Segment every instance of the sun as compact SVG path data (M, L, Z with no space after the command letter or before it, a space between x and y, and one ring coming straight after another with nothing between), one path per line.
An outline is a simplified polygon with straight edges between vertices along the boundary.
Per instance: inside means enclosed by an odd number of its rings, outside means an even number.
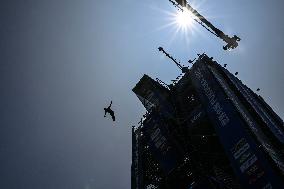
M181 11L176 12L175 16L174 17L174 23L176 30L175 34L180 33L187 43L189 43L191 38L197 30L196 31L195 22L196 16L188 10L185 8Z
M172 33L170 39L169 37L168 43L171 44L177 37L183 40L188 44L192 41L191 40L195 34L200 32L196 26L196 21L198 21L198 19L196 15L195 15L186 8L185 7L181 10L171 11L167 11L157 8L154 9L166 14L167 16L167 23L157 28L155 31L159 31L164 29L167 28L171 28ZM195 7L199 7L197 4Z
M193 25L194 17L193 19L193 14L186 9L183 9L183 11L178 11L175 17L175 21L178 27L180 27L180 29L187 30L189 30Z

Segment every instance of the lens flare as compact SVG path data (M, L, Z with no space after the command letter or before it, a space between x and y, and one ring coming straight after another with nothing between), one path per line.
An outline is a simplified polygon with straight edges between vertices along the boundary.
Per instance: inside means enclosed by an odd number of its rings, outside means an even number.
M159 11L167 15L167 23L155 29L155 33L157 31L165 30L164 29L168 28L170 29L172 33L170 38L169 38L168 42L169 46L174 40L178 38L184 40L186 44L190 44L191 43L191 39L195 36L196 33L201 34L202 34L196 26L196 18L198 21L198 18L191 12L186 8L183 8L183 11L175 9L175 11L168 11L157 8L153 8L156 10L154 11ZM193 5L195 6L193 7L198 9L201 5L199 2L199 5Z
M191 12L190 12L186 9L185 8L183 12L179 11L176 15L175 19L178 26L179 27L184 30L186 30L190 29L191 26L192 28L193 23L194 19L193 21L193 16Z

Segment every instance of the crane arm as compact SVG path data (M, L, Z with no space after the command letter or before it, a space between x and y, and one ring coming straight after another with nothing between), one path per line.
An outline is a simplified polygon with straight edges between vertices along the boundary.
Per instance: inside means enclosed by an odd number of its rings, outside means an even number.
M230 37L222 32L222 31L217 28L212 24L196 10L188 4L186 0L175 0L177 4L183 7L184 7L195 15L197 18L198 19L213 31L216 35L216 36L220 38L228 44L222 48L225 50L232 49L233 49L237 47L238 45L238 41L240 41L240 39L239 37L235 35L232 37ZM173 2L171 0L169 1Z

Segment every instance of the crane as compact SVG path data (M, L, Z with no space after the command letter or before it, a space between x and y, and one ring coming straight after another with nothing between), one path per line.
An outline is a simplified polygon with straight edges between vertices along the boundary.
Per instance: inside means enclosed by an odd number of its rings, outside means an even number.
M235 35L232 37L230 37L223 32L217 28L212 24L196 10L191 6L188 4L186 0L178 0L172 1L174 0L169 0L173 5L179 9L179 10L184 11L183 7L184 8L185 8L192 13L197 18L194 18L194 20L205 28L210 32L221 39L225 42L228 43L222 48L225 50L235 49L238 45L238 41L242 40L237 36Z
M186 73L188 71L188 67L182 66L179 61L178 63L176 59L175 59L161 47L160 47L157 49L163 53L175 63L182 72L182 73Z

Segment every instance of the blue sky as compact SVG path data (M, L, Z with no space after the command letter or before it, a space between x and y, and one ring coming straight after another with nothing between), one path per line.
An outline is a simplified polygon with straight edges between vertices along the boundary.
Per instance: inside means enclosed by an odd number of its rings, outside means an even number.
M252 89L261 88L260 94L282 118L284 118L283 83L284 22L283 17L284 2L279 0L241 0L189 1L195 7L215 25L230 35L236 34L242 39L238 48L229 52L222 50L223 42L195 23L195 30L187 35L180 32L174 36L176 26L164 27L172 18L167 12L175 13L176 9L166 0L123 0L119 1L87 0L46 0L38 1L32 0L22 1L10 0L0 2L0 105L0 189L7 189L66 189L94 189L114 188L121 189L130 188L131 142L131 126L137 124L144 110L142 105L131 90L145 73L154 78L158 77L167 83L179 74L179 70L171 62L158 52L157 47L162 46L176 58L186 64L187 60L195 58L197 53L205 52L221 64L226 63L231 72L239 72L238 77ZM111 99L117 116L117 121L113 123L110 118L103 118L103 108L109 104Z

